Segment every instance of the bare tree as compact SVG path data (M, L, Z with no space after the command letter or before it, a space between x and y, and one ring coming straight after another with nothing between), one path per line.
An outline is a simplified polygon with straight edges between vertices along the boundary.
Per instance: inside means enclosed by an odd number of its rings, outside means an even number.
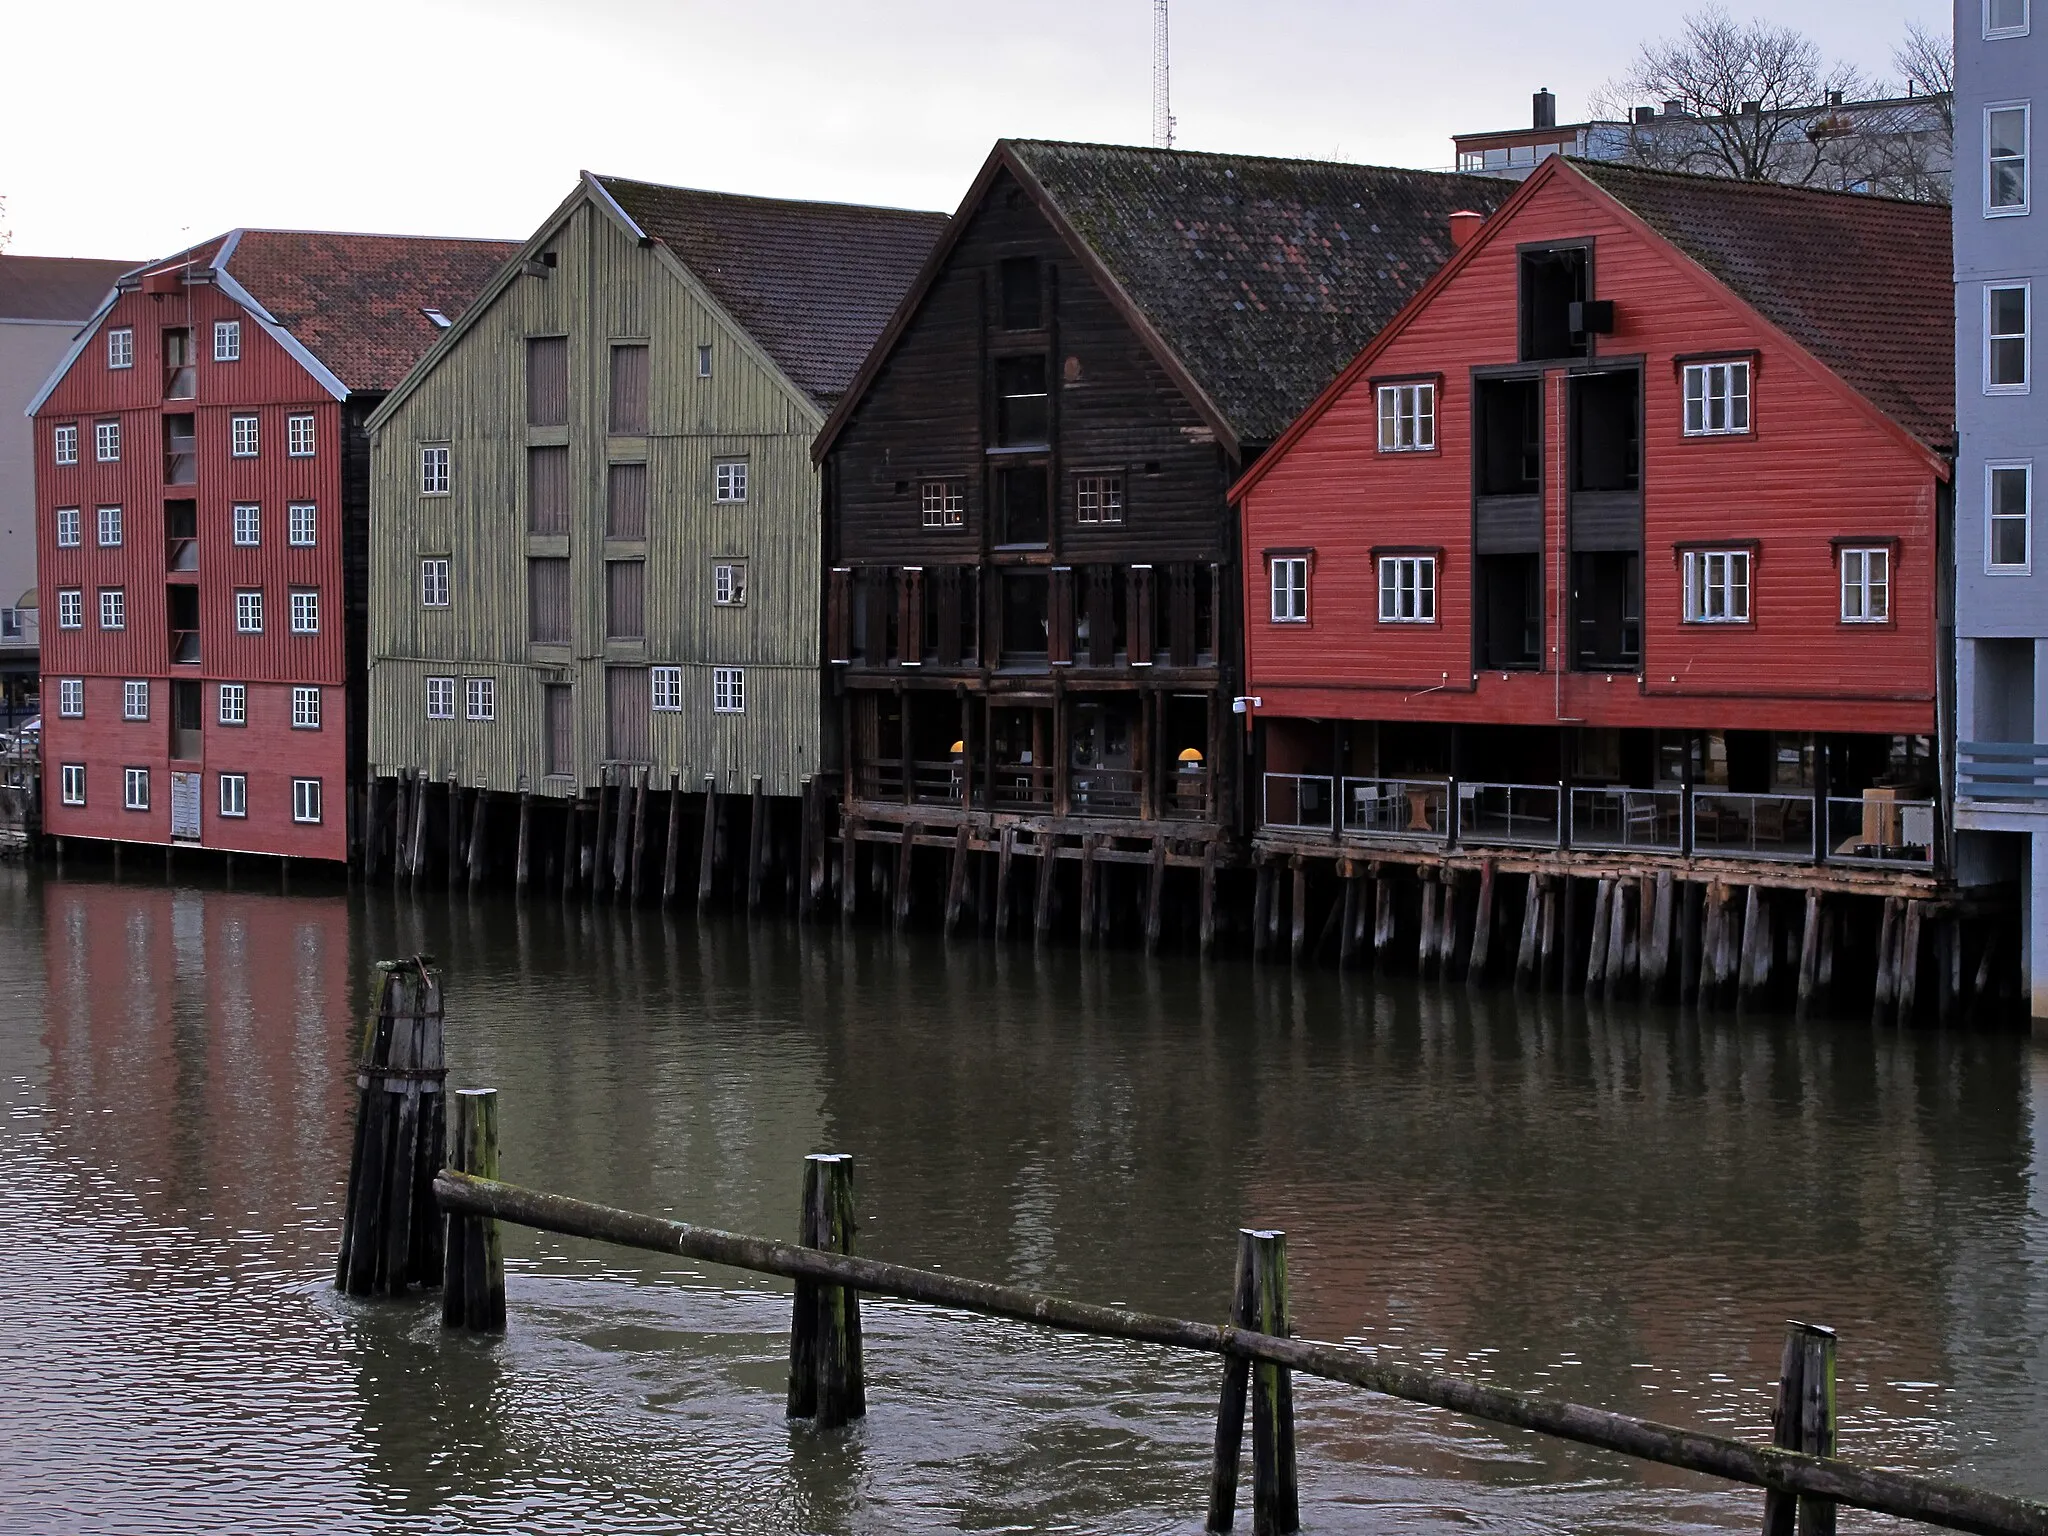
M12 231L5 227L6 209L6 199L4 195L0 195L0 252L4 252L12 242Z
M1953 133L1954 47L1952 36L1944 32L1935 32L1916 21L1908 23L1905 40L1894 50L1893 63L1913 94L1938 99L1941 117L1947 130Z

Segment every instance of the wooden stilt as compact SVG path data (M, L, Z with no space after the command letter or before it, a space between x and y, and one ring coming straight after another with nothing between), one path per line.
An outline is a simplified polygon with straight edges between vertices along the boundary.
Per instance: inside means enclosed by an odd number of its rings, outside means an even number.
M1420 929L1417 953L1418 973L1426 978L1435 975L1438 949L1436 929L1440 895L1437 870L1426 867L1419 871L1420 883Z
M1339 968L1349 968L1354 962L1359 946L1359 928L1361 921L1361 880L1347 860L1342 867L1343 899L1339 951Z
M530 888L531 817L531 792L523 787L519 792L519 815L517 827L515 874L515 889L522 895Z
M357 1076L358 1107L336 1274L337 1286L350 1295L395 1294L414 1284L432 1284L442 1271L441 1228L431 1182L444 1161L446 1128L442 1089L444 1058L440 974L422 960L379 962L380 994L377 1011L363 1029Z
M1056 836L1042 829L1034 832L1034 845L1039 861L1034 916L1034 939L1041 944L1050 936L1056 862Z
M1945 1027L1952 1027L1960 1014L1962 982L1962 938L1959 919L1949 916L1940 920L1936 929L1936 952L1938 972L1938 1020Z
M1678 930L1679 954L1679 996L1682 1001L1697 1003L1701 979L1702 931L1704 908L1704 890L1698 882L1689 881L1684 884Z
M1629 964L1632 933L1631 908L1634 895L1634 882L1617 878L1614 882L1610 904L1606 966L1603 981L1603 995L1608 1000L1614 1000L1623 995L1629 979Z
M466 841L464 837L463 789L458 777L451 775L445 787L444 812L444 863L442 872L444 884L450 890L455 888L466 861Z
M1560 991L1570 991L1574 984L1573 968L1578 964L1578 894L1572 876L1564 875L1558 879L1555 903L1558 915L1558 968L1557 985Z
M1915 1021L1918 1001L1923 918L1926 904L1917 898L1906 901L1903 922L1901 926L1898 995L1898 1019L1901 1024L1909 1024Z
M1473 937L1467 963L1467 985L1477 986L1487 980L1491 956L1492 935L1495 924L1494 901L1496 871L1494 861L1488 859L1481 864L1479 882L1473 922Z
M1205 1531L1219 1535L1232 1531L1242 1448L1243 1430L1250 1379L1250 1362L1235 1356L1226 1356L1213 1447L1209 1502ZM1247 1331L1256 1327L1256 1251L1251 1230L1240 1230L1229 1324Z
M1291 907L1290 960L1299 965L1304 957L1308 900L1307 865L1304 856L1295 855L1290 859L1291 877L1290 903Z
M1796 988L1795 1017L1802 1019L1809 1017L1813 1008L1818 976L1822 919L1822 896L1816 888L1806 893L1801 938L1799 967Z
M1253 1424L1252 1536L1286 1536L1300 1529L1291 1373L1287 1368L1260 1361L1250 1372L1250 1408ZM1284 1234L1276 1231L1253 1231L1254 1249L1254 1325L1259 1332L1283 1337L1291 1333Z
M1199 933L1199 947L1202 955L1207 956L1213 949L1215 928L1216 863L1218 854L1218 842L1212 837L1204 843L1200 896Z
M660 906L665 909L672 905L676 894L683 814L679 775L673 772L669 775L668 796L668 812L663 861L663 868Z
M1514 977L1515 988L1525 990L1537 984L1540 978L1540 951L1543 905L1540 874L1532 873L1526 877L1524 911L1517 949Z
M505 1284L500 1231L495 1218L451 1215L445 1217L442 1326L476 1332L503 1333L506 1327ZM458 1172L493 1180L499 1177L497 1095L494 1089L462 1089L452 1094L456 1115L448 1166Z
M860 824L857 818L847 816L842 827L841 858L841 884L840 897L842 922L850 922L856 914L858 899L858 831Z
M1640 980L1644 934L1651 912L1650 900L1653 889L1648 877L1641 877L1630 885L1624 915L1622 966L1617 976L1610 954L1610 995L1634 996Z
M622 770L615 794L613 841L611 855L611 890L615 901L624 901L631 896L631 862L639 820L639 776L633 768Z
M1773 910L1771 900L1759 885L1751 884L1746 897L1738 1003L1743 1008L1760 1006L1767 1001L1775 944L1771 923Z
M412 820L407 861L407 882L415 890L419 884L425 857L427 810L427 783L423 773L415 779L412 795Z
M1644 937L1641 976L1641 990L1645 1000L1658 1000L1664 995L1669 974L1674 907L1674 883L1670 869L1657 871L1650 906L1647 932Z
M1898 978L1898 940L1903 904L1899 897L1887 897L1884 906L1879 935L1872 1015L1873 1024L1889 1023L1893 1018Z
M1831 1011L1835 1003L1834 974L1837 943L1842 920L1839 903L1825 903L1821 912L1820 950L1816 982L1816 1009Z
M1600 995L1604 990L1607 960L1611 938L1611 912L1614 899L1614 882L1606 877L1598 880L1591 934L1591 945L1588 956L1584 990L1588 996Z
M1163 916L1164 890L1167 866L1167 845L1165 837L1155 836L1153 840L1149 882L1147 895L1144 944L1147 954L1156 954L1159 946Z
M994 907L994 920L995 934L1000 939L1008 936L1010 927L1012 866L1015 848L1016 828L1007 825L1002 831L999 846Z
M718 800L717 780L714 774L706 774L703 779L704 807L697 890L697 904L700 910L709 905L712 893L716 848Z
M893 895L893 923L899 929L906 924L912 911L913 895L914 852L917 840L922 833L922 825L913 823L902 828L900 840L895 887Z
M1384 866L1377 866L1374 871L1375 881L1375 905L1373 947L1375 969L1384 970L1391 958L1397 932L1397 914L1395 904L1395 878L1391 870Z
M1093 942L1097 933L1099 900L1098 869L1096 858L1098 839L1096 834L1090 833L1082 837L1078 928L1080 941L1085 945Z
M1560 906L1569 898L1568 881L1561 877L1552 876L1542 879L1540 890L1541 924L1539 939L1539 985L1545 992L1561 984L1563 966L1560 956Z
M822 839L818 835L820 788L814 777L806 775L801 779L800 798L799 884L797 906L799 920L808 920L813 914L825 884L825 868Z
M865 1415L864 1371L857 1293L850 1288L800 1279L795 1285L787 1417L812 1419L819 1429L837 1428ZM851 1254L855 1226L851 1158L842 1154L814 1154L806 1158L799 1236L801 1245L837 1254Z
M1263 959L1267 955L1272 923L1272 909L1274 897L1274 866L1270 860L1260 859L1256 868L1253 913L1253 950L1255 959Z
M949 936L956 934L964 908L970 859L971 827L963 821L957 829L952 859L944 918L944 931Z
M751 781L751 794L749 834L747 902L749 911L759 911L764 872L764 862L768 845L766 836L767 808L762 776L754 775Z
M1836 1455L1836 1336L1831 1329L1795 1322L1788 1324L1773 1419L1773 1443L1780 1448L1822 1458ZM1763 1525L1764 1536L1835 1536L1837 1507L1830 1501L1772 1490L1766 1492Z
M486 816L489 791L480 783L475 790L468 847L467 878L469 889L473 892L480 888L485 864L485 840Z
M651 768L641 767L635 776L633 784L633 815L628 841L629 901L636 906L640 903L643 891L643 877L645 860L647 804L650 792Z

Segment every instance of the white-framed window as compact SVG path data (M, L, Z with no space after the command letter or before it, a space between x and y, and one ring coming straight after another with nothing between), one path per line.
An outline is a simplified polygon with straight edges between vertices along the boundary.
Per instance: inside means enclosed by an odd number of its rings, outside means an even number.
M1270 616L1273 623L1300 623L1307 621L1308 570L1309 564L1307 556L1274 557L1270 562Z
M1385 555L1379 558L1379 616L1382 623L1433 623L1435 618L1436 560L1434 556Z
M709 379L712 375L712 347L708 344L700 344L697 348L697 376L701 379Z
M744 560L714 561L713 568L714 604L720 606L741 606L745 604L747 593L747 565Z
M100 506L97 510L97 541L100 548L119 548L123 541L123 509L119 506Z
M1841 571L1841 620L1846 623L1883 623L1889 619L1890 547L1845 547L1840 551Z
M150 685L146 680L125 680L123 684L123 719L129 721L147 721L149 717Z
M131 811L148 811L150 803L149 788L149 770L145 767L129 767L124 769L124 809Z
M66 718L82 718L84 714L84 699L83 680L78 678L59 679L59 716Z
M79 429L75 423L58 425L54 429L54 463L59 466L77 465L79 458Z
M455 718L455 697L456 679L451 676L428 676L426 680L426 714L428 719L444 719L451 720Z
M450 447L445 444L426 444L420 448L420 491L422 495L445 495L450 493L451 478Z
M2029 105L2022 103L2009 103L1985 108L1985 205L1987 217L2024 214L2029 208Z
M2031 569L2031 462L2013 462L1987 465L1986 502L1987 520L1986 571L2004 574L2025 574Z
M292 782L293 804L293 821L300 824L319 824L322 820L322 781L317 778L294 778Z
M715 501L722 503L744 503L748 498L748 461L744 459L727 459L714 461Z
M106 463L120 462L121 453L121 428L119 420L103 420L95 423L95 445L97 462Z
M213 361L220 363L239 361L241 354L241 326L239 320L222 320L213 323Z
M81 545L81 509L76 507L60 507L55 510L55 541L58 548L75 548Z
M1750 429L1751 363L1747 360L1690 364L1683 368L1684 406L1684 435L1693 436L1746 434Z
M316 544L317 521L316 504L308 502L296 502L288 504L288 543L295 547L312 547Z
M259 423L256 415L233 415L230 420L231 432L231 456L239 458L252 458L258 456L259 444Z
M245 818L247 814L247 775L240 773L220 773L219 778L219 815L228 818Z
M66 763L61 766L61 802L70 806L82 806L86 804L86 769L83 763Z
M292 633L307 635L317 634L319 630L318 591L295 588L290 594L290 624Z
M1075 483L1077 521L1082 524L1123 524L1125 511L1124 478L1121 474L1091 473L1076 476Z
M232 506L232 541L235 546L254 547L260 545L260 505L253 503L239 503Z
M466 718L472 721L489 722L495 720L495 679L487 677L473 677L465 680L465 706Z
M218 723L224 726L244 726L247 720L246 705L247 692L245 684L223 682L218 685L217 716Z
M964 480L929 480L920 483L920 495L923 526L927 528L959 528L964 526L964 511L965 495Z
M259 589L243 589L235 592L236 631L245 634L260 634L263 630L263 592Z
M99 588L99 625L102 630L120 630L125 628L125 588Z
M128 369L134 367L134 339L132 327L111 328L107 334L107 366L111 369Z
M315 730L321 728L321 689L317 686L294 686L292 692L292 729Z
M714 667L713 672L713 710L717 713L743 713L745 706L744 679L743 669L735 667Z
M58 590L58 623L60 629L82 629L82 589L72 588Z
M1684 620L1690 624L1745 623L1750 621L1751 555L1748 550L1696 550L1683 553Z
M1985 394L2023 394L2028 392L2030 367L2030 284L1986 284L1984 292L1985 358L1984 387Z
M289 457L306 458L315 456L315 417L311 414L292 414L287 417L287 451Z
M1378 447L1381 452L1427 451L1435 448L1436 387L1433 382L1386 384L1378 387Z
M682 686L682 668L673 666L657 666L650 669L652 709L657 712L679 712L683 709Z
M448 607L450 600L450 561L446 558L427 558L420 562L420 584L421 604L425 607Z
M1984 0L1983 35L1987 40L2027 35L2030 21L2028 0Z

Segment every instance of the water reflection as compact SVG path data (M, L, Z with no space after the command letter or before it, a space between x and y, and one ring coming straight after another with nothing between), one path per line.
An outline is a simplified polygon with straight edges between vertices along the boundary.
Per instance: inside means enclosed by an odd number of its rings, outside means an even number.
M1559 1004L1325 974L1008 948L484 900L298 897L38 879L0 872L0 1057L9 1091L1 1201L0 1526L156 1529L870 1531L999 1527L1190 1531L1197 1525L1216 1374L1209 1363L877 1304L869 1312L872 1418L849 1436L819 1436L781 1420L787 1302L771 1285L526 1233L511 1239L512 1336L499 1346L441 1338L432 1304L343 1304L327 1288L345 1171L354 1027L371 957L431 951L447 968L454 1075L502 1090L508 1175L612 1202L781 1235L793 1229L801 1155L825 1147L856 1153L866 1252L1187 1315L1221 1315L1238 1224L1288 1229L1300 1331L1370 1344L1394 1357L1742 1434L1762 1435L1783 1318L1804 1315L1841 1329L1845 1452L2044 1494L2042 1173L2033 1133L2048 1077L2024 1041ZM1307 1383L1301 1391L1304 1505L1315 1530L1680 1530L1753 1524L1755 1497Z

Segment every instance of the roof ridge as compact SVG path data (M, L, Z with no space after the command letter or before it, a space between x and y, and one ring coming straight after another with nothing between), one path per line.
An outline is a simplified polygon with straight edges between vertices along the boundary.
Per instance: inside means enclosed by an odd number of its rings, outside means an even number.
M1603 175L1636 176L1697 184L1704 183L1765 192L1777 192L1866 205L1892 206L1922 210L1946 222L1952 218L1950 205L1886 194L1858 192L1844 189L1816 187L1771 180L1756 180L1715 173L1636 165L1628 162L1567 155L1561 157L1597 180Z
M1015 148L1074 149L1139 156L1165 156L1204 161L1391 173L1423 177L1440 181L1482 182L1500 179L1473 173L1356 161L1250 154L1209 150L1198 150L1050 139L1017 138L1000 141Z
M858 214L903 215L944 220L951 216L944 211L911 208L888 204L861 203L826 199L791 198L752 193L731 192L720 189L651 181L639 178L592 171L586 173L603 185L625 184L670 193L682 193L765 206L799 209L820 209L841 210Z

